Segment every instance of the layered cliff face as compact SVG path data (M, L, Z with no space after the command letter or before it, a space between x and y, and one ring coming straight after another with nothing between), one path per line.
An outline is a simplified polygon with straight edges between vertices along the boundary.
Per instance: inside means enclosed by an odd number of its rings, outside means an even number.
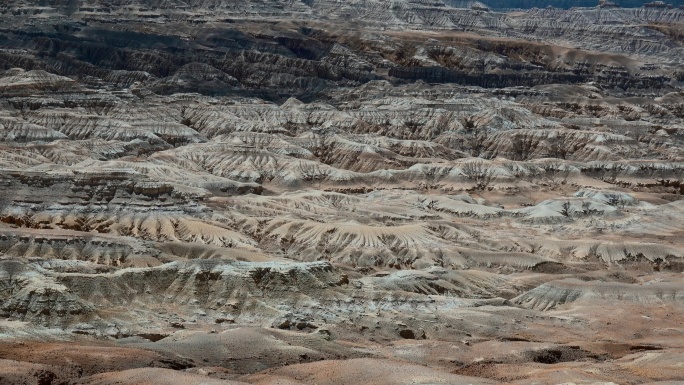
M497 12L478 2L438 1L105 1L10 1L0 4L0 316L0 383L222 383L233 384L568 383L640 383L681 379L684 251L684 101L682 61L684 11L675 7L542 9Z

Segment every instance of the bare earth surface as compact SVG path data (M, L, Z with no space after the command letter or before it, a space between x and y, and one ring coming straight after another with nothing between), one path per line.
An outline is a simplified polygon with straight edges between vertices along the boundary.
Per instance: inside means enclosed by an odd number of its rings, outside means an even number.
M250 384L254 385L431 384L675 384L684 378L684 9L673 7L494 10L472 1L390 1L64 0L34 1L11 0L0 3L0 384Z

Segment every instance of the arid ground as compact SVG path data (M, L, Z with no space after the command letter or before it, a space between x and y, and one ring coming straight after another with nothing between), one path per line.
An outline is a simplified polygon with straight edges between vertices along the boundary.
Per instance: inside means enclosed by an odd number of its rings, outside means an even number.
M504 10L465 0L183 0L4 0L0 10L0 384L250 384L254 385L535 384L673 384L684 380L684 11L678 6L559 8Z

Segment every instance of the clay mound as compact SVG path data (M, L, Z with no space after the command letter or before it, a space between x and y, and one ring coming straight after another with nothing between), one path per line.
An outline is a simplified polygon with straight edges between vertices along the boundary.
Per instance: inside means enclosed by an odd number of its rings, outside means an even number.
M229 112L222 109L212 108L205 106L201 106L190 110L185 118L187 122L197 131L209 138L213 138L222 135L230 134L238 130L239 127L243 129L239 131L269 132L269 129L263 129L264 125L253 124L248 125L249 122L244 120Z
M589 199L574 198L564 200L560 199L556 199L544 201L534 206L517 210L513 210L512 213L517 216L522 216L522 220L531 223L558 223L567 222L580 217L597 216L603 218L608 218L621 215L617 208L597 200Z
M666 352L660 351L642 353L624 357L621 359L619 365L624 368L633 373L637 373L655 379L660 379L664 381L653 382L653 384L664 385L674 384L682 381L667 381L664 379L672 379L681 377L681 363L684 356L684 351L681 349L671 349Z
M208 143L202 144L188 145L175 150L155 153L151 158L155 161L174 165L178 167L190 170L200 170L233 180L244 182L262 182L284 177L285 170L296 168L299 162L294 159L272 153L268 151L253 148L232 146L224 143ZM312 168L311 177L315 177L314 172L319 167L318 163L312 162L308 166Z
M401 109L416 99L405 99L397 101L400 103L392 105L393 100L381 100L377 108L360 111L348 111L327 125L334 127L350 129L354 134L371 134L380 135L395 139L410 140L430 140L445 132L460 128L461 125L451 112L439 109L429 108ZM416 104L420 105L420 99Z
M627 157L638 157L644 154L644 149L635 139L622 135L603 132L563 130L525 130L521 129L498 132L487 139L484 145L487 158L499 156L516 160L523 160L553 157L558 158L584 161L585 162L599 160L618 160Z
M44 156L50 161L56 164L67 165L74 165L81 162L89 161L95 159L102 161L112 159L122 158L136 154L140 151L144 152L156 149L165 149L169 145L157 141L152 143L135 139L128 141L109 140L99 139L87 139L78 141L64 140L58 140L47 143L39 143L14 147L13 150L18 151L22 150L37 155ZM47 171L56 169L47 162L43 162L43 169Z
M574 196L580 198L584 197L589 198L614 206L636 206L640 201L630 194L622 192L606 191L601 191L588 189L584 189L575 193Z
M428 197L410 192L396 191L377 191L362 195L357 195L311 190L280 194L276 196L245 196L228 199L216 199L216 204L229 204L239 208L242 213L252 216L288 216L292 215L302 218L317 218L321 216L339 217L344 218L348 216L362 217L364 221L371 223L390 221L440 219L439 215L425 211L423 206L428 205L433 196ZM252 221L245 225L246 231L255 231L251 227Z
M103 372L108 372L138 368L169 368L180 369L191 365L188 361L150 351L125 347L84 345L75 343L66 343L52 342L40 343L29 341L27 342L6 342L0 345L0 356L4 359L10 357L26 365L30 362L39 365L48 365L53 368L58 368L55 372L68 374L74 377L88 376Z
M197 243L171 242L162 242L154 245L155 248L165 253L164 258L168 260L183 259L231 259L236 261L255 262L266 262L270 261L279 262L287 262L287 259L263 253L259 250L233 248L228 250L224 247Z
M240 145L252 147L256 149L264 149L276 154L306 159L314 159L315 157L311 151L299 145L295 139L282 135L253 132L238 132L227 135L219 135L211 139L217 143L231 143L235 145Z
M26 321L47 326L62 327L85 320L91 317L95 310L90 304L71 293L67 287L58 283L54 280L46 279L24 272L20 274L7 274L4 281L10 288L10 292L5 294L1 308L3 315L13 320Z
M283 368L269 370L246 378L250 383L261 384L267 384L285 380L295 380L300 383L306 384L329 385L362 384L383 385L393 385L422 383L441 384L495 384L499 382L479 378L462 376L439 371L423 366L396 361L364 358L341 361L332 360L306 364L293 365Z
M196 307L232 313L237 308L226 299L236 300L238 305L245 303L250 306L258 306L264 293L269 293L267 299L278 298L278 301L297 302L301 296L291 296L291 290L297 290L301 295L327 292L345 283L342 275L327 262L298 263L290 262L239 262L227 260L193 260L167 263L156 267L122 269L109 274L94 275L44 272L68 288L69 293L101 308L110 306L125 305L133 301L155 306L172 304L195 309ZM274 316L281 313L269 306L263 309L261 318Z
M0 359L0 384L4 385L25 384L38 385L55 381L67 381L69 379L78 377L77 369L67 370L49 365L38 364L27 362L23 362L6 359Z
M27 120L33 123L42 125L60 132L67 136L73 140L81 140L95 138L109 141L116 140L124 141L141 140L158 145L165 144L163 140L145 127L136 127L124 121L105 116L85 114L79 114L66 110L45 111L41 110L32 113L27 116Z
M577 301L597 301L601 302L624 301L646 305L681 303L684 299L684 294L680 282L662 283L657 282L647 285L640 285L591 281L582 281L575 279L566 279L558 281L553 281L542 285L511 300L522 307L544 311Z
M76 384L89 385L105 385L124 384L139 385L156 384L161 385L169 384L206 385L246 385L247 383L235 381L212 379L204 375L187 373L174 370L157 368L139 368L110 373L103 373L95 375L79 380Z
M261 103L244 104L240 103L229 106L222 106L218 107L201 105L187 112L187 120L196 130L210 138L223 134L229 134L235 132L255 132L277 134L294 134L289 129L290 124L301 124L306 122L306 115L296 112L286 111L273 104L263 102Z
M156 342L143 344L134 344L134 346L184 357L209 366L218 366L226 368L232 372L242 374L254 373L266 369L288 365L321 360L359 357L365 355L339 344L327 341L324 334L318 333L309 334L275 329L251 328L241 327L217 333L211 334L204 332L180 332Z
M38 156L45 157L46 160L41 167L51 167L50 162L61 165L73 165L91 158L92 157L100 157L101 155L89 150L83 145L80 146L70 141L61 140L57 140L49 143L42 143L19 147L14 148L15 151L25 153L30 156ZM112 143L110 146L116 153L116 144Z
M44 141L51 141L68 138L67 136L54 130L33 124L17 119L0 117L0 139L4 142L21 142Z
M449 257L449 249L440 250L444 242L426 226L419 224L396 226L376 226L366 225L353 221L334 223L320 223L312 221L277 219L270 222L264 230L264 234L277 242L289 253L297 256L302 260L316 260L322 257L336 262L362 266L417 266L423 264L433 265L436 260Z
M89 215L78 211L52 211L36 213L31 216L27 216L23 213L16 210L11 212L5 212L0 218L4 222L13 223L30 228L55 229L69 229L84 232L94 232L118 236L133 237L141 240L161 242L178 242L199 243L230 248L239 248L255 251L256 243L246 236L227 228L221 223L193 218L178 212L162 213L146 213L118 215L113 213L106 212ZM30 245L31 251L35 252L41 249L52 250L46 256L52 256L69 257L69 250L74 247L60 248L53 248L50 244L42 245L40 240ZM25 242L3 244L9 255L23 255L27 253L26 247L30 246ZM103 250L103 258L115 260L120 253L115 249ZM10 238L6 240L17 242L17 239ZM100 259L95 254L91 258Z
M7 257L19 259L38 258L44 260L87 261L96 269L97 265L110 266L124 266L132 263L141 256L136 255L136 250L146 249L137 242L126 242L110 237L100 237L69 232L65 232L61 234L51 231L36 231L32 234L20 233L13 231L0 232L0 253ZM147 257L153 257L156 253L147 249Z
M96 228L110 227L108 232L126 236L131 236L146 240L159 241L176 241L201 243L229 247L253 249L255 243L242 235L226 228L217 223L212 223L185 217L174 217L151 215L153 216L128 216L113 218L109 216L92 218L92 226Z
M471 248L459 248L460 254L465 261L464 266L468 266L490 268L498 268L505 267L515 269L526 270L531 269L541 264L552 262L557 262L552 258L527 252L484 251Z
M261 187L255 183L244 183L196 170L179 167L172 165L154 163L117 160L104 162L88 160L76 165L81 169L85 169L93 172L97 172L101 170L114 169L134 170L139 173L147 176L153 180L173 183L180 191L186 190L189 193L203 195L209 192L200 190L203 189L226 193L261 192ZM194 187L199 189L188 189L187 187Z
M599 260L608 264L622 264L635 263L647 261L656 263L661 262L676 261L684 257L684 253L675 246L665 245L656 242L636 241L581 240L570 241L561 240L559 241L548 241L541 243L541 253L558 258L566 258L570 257L570 261L586 261Z
M673 202L663 206L665 207L663 208L677 211L684 211L684 200L680 200Z
M143 131L152 133L173 146L180 146L192 143L206 142L206 138L205 138L193 129L182 124L167 122L159 122L153 121L151 122L145 122L133 123L132 126Z
M48 72L40 70L25 71L21 70L10 76L0 78L0 93L7 95L29 95L36 91L60 92L78 90L78 84L73 80L69 78L52 74Z
M51 163L51 160L42 155L34 153L25 149L17 148L8 146L0 149L0 166L6 170L10 170L22 167L28 168L32 166L38 166Z
M358 172L368 172L385 169L400 169L417 162L416 160L404 157L382 148L369 144L361 143L339 136L323 136L311 135L298 142L317 156L322 163L338 168Z
M201 63L192 63L184 65L180 68L171 76L157 81L150 85L150 90L156 93L163 94L168 94L184 92L202 92L205 94L214 94L218 95L226 93L226 89L234 88L239 85L239 81L232 76L207 64Z
M529 110L512 105L506 102L490 103L486 106L490 108L479 111L468 119L475 127L495 131L504 131L513 130L515 132L524 127L531 127L540 129L552 127L558 127L556 123L534 114Z
M158 124L169 123L174 127L182 121L182 113L178 106L173 104L183 99L188 94L179 94L178 97L171 97L167 99L152 101L150 106L145 106L133 101L126 102L126 101L114 103L103 110L99 111L101 116L107 119L124 122L130 125L134 125L142 123Z
M392 179L410 181L418 185L424 185L428 183L445 188L450 188L455 191L472 190L481 190L496 186L502 188L508 185L521 183L521 179L531 175L538 174L541 170L534 166L527 163L511 161L499 158L492 160L477 158L466 158L451 162L447 162L427 164L417 164L406 170L398 171L391 176Z
M426 209L444 212L460 217L475 217L484 219L501 216L505 212L501 208L483 205L474 200L470 195L466 194L451 196L446 197L440 196L424 196L420 198Z
M430 295L442 295L469 298L489 298L503 296L510 297L521 290L509 279L497 274L478 271L454 271L437 267L421 270L411 270L388 273L384 272L378 273L373 277L366 277L359 280L367 287L372 287L390 291L395 291L399 290Z
M390 138L382 136L368 135L355 135L350 138L357 142L371 145L386 149L402 156L409 157L416 159L420 159L420 162L429 163L424 160L431 159L441 159L452 160L466 156L465 153L456 151L434 142L425 140L403 140Z
M111 271L105 270L90 272L85 268L76 272L62 272L60 268L45 263L23 264L2 264L0 272L0 284L7 289L2 292L0 311L5 317L51 327L83 329L77 326L83 322L92 324L81 334L102 335L118 337L129 335L130 331L117 318L111 323L104 321L110 317L105 309L122 306L127 310L132 302L144 308L171 307L196 311L205 309L218 317L238 318L244 309L261 308L259 318L262 322L287 314L272 306L276 303L296 303L313 295L334 295L336 288L348 284L348 280L328 263L256 262L239 262L227 260L195 260L142 268L128 268ZM171 323L166 310L161 313L150 313L154 325ZM247 322L254 322L248 310L245 314ZM298 295L292 296L291 290L298 291ZM202 311L202 318L208 314Z

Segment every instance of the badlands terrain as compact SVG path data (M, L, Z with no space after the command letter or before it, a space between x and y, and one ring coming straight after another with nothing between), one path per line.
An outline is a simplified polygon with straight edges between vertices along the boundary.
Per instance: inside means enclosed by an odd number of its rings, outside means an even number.
M501 9L461 0L244 0L3 0L0 11L0 384L240 384L244 385L439 384L673 384L684 379L684 9L675 6Z

